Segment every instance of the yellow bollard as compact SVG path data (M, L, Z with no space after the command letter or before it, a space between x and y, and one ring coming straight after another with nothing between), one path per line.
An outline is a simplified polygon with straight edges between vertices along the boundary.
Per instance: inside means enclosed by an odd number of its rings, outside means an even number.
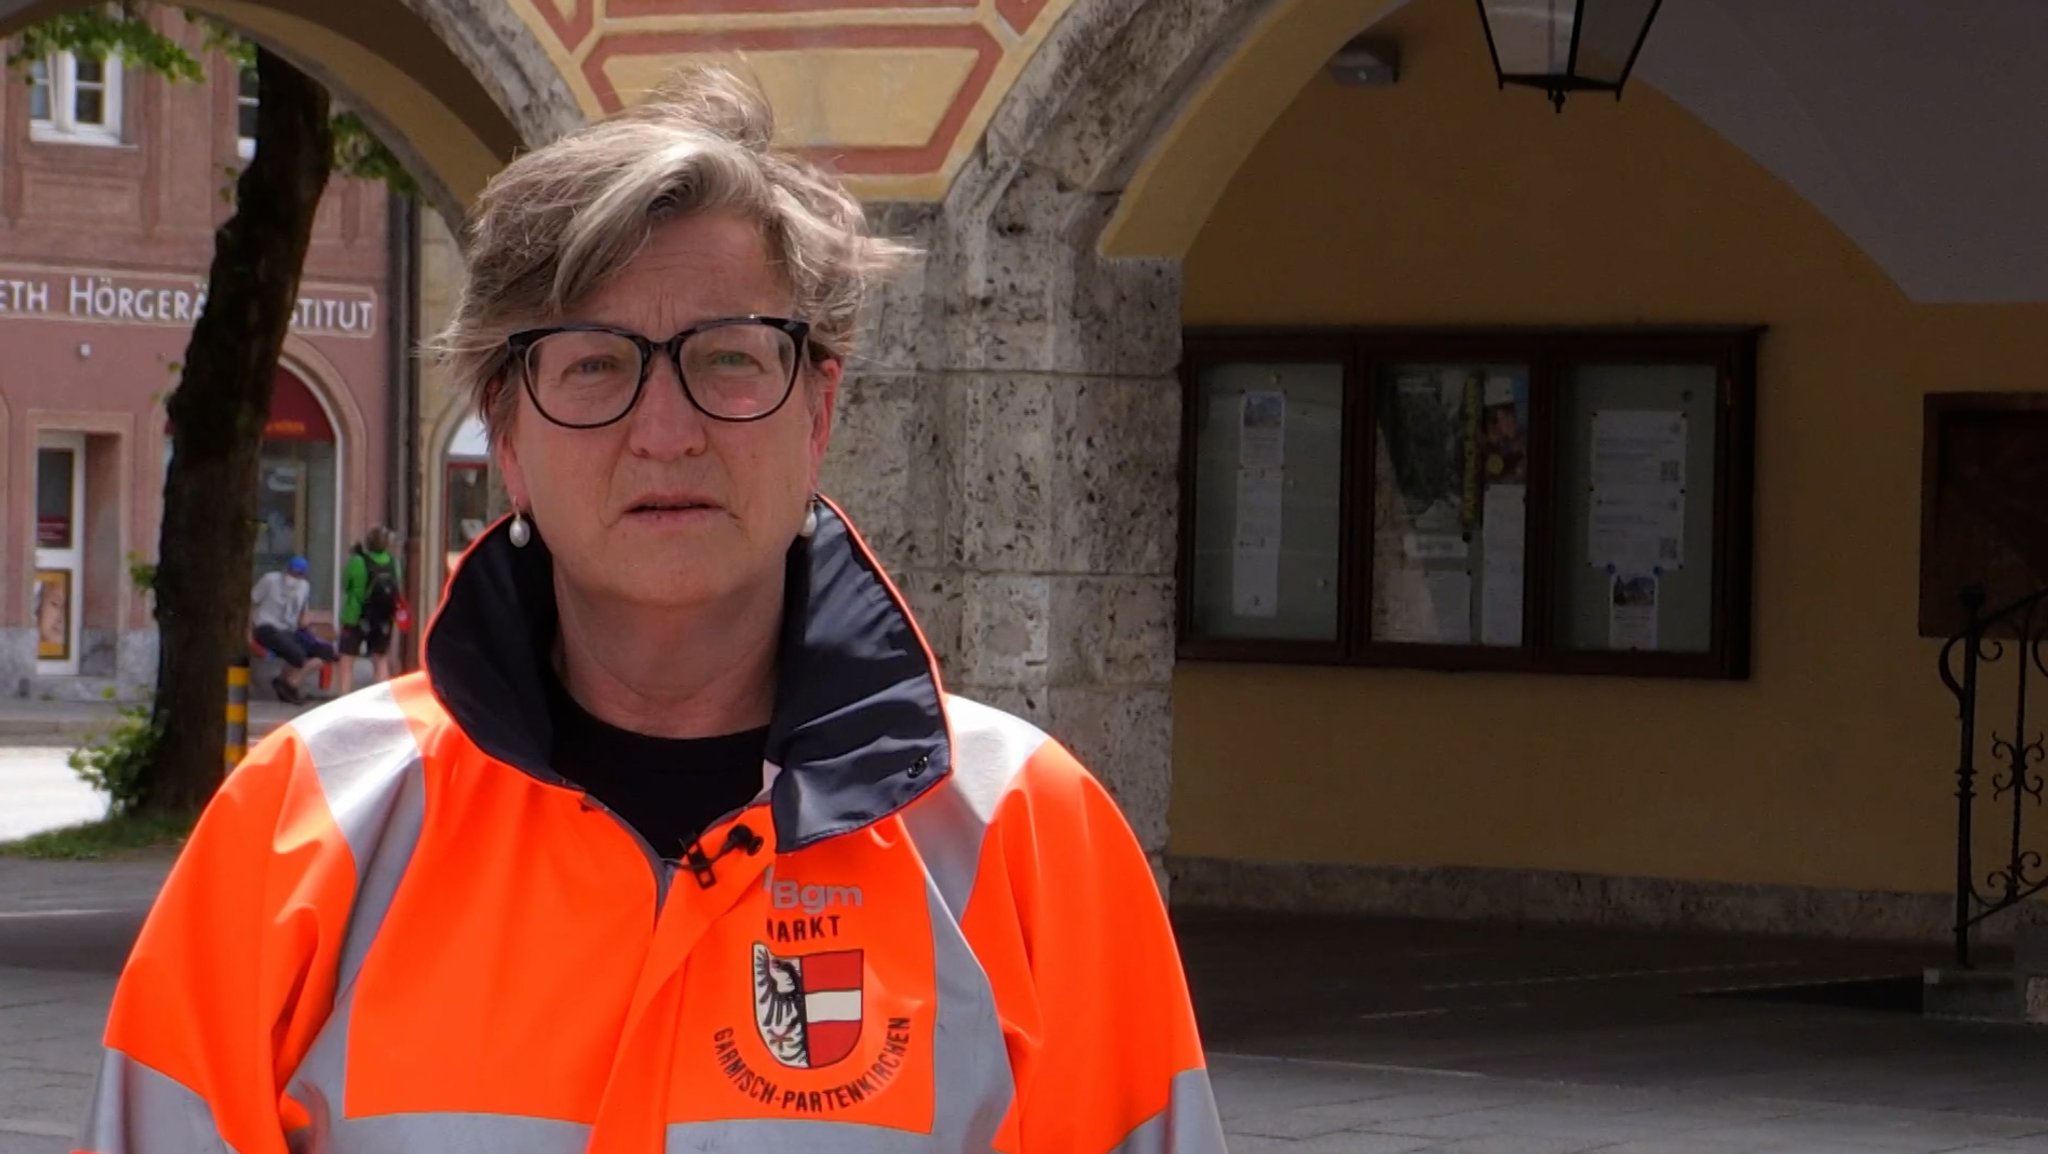
M227 698L226 711L227 731L224 756L225 768L232 771L247 753L250 668L248 656L244 654L235 659L227 669Z

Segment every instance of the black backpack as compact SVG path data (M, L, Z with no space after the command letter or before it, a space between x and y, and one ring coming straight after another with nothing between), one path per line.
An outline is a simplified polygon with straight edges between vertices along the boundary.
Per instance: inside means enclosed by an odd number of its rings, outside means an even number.
M399 584L394 557L390 564L380 564L359 546L355 551L365 564L368 579L362 606L361 619L364 624L379 625L392 621L395 617L399 596Z

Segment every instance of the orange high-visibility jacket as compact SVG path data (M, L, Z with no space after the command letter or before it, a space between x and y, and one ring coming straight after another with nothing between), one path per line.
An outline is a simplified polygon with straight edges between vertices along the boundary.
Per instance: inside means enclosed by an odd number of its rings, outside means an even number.
M147 920L115 995L85 1154L637 1154L752 1151L1223 1154L1223 1141L1173 937L1146 858L1108 795L1066 751L1020 719L943 693L928 649L894 588L838 510L823 509L817 536L793 549L777 697L761 796L667 858L549 765L550 731L540 664L555 621L546 548L512 549L501 521L464 559L427 639L426 669L312 711L260 743L210 804Z

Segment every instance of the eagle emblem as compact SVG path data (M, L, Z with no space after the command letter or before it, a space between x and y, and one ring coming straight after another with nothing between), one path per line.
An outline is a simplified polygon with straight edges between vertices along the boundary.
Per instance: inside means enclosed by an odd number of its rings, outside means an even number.
M761 1037L771 1054L785 1066L807 1070L840 1062L853 1052L861 1033L863 1005L863 955L861 950L835 951L791 957L777 956L765 944L755 943L753 957L756 1018Z

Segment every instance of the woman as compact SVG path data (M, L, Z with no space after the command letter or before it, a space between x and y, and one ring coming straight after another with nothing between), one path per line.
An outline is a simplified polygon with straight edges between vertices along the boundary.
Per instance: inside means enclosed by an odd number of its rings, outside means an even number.
M174 871L121 979L87 1151L114 1154L129 1133L191 1135L150 1149L331 1152L1002 1151L1055 1154L1224 1149L1173 940L1146 859L1105 793L1064 750L1018 719L942 693L934 661L901 600L840 510L814 495L864 289L900 252L866 235L858 204L825 176L776 149L762 96L725 72L699 71L643 106L518 159L484 192L469 228L467 287L441 347L484 413L513 511L465 554L427 639L424 672L354 694L273 735L230 777Z

